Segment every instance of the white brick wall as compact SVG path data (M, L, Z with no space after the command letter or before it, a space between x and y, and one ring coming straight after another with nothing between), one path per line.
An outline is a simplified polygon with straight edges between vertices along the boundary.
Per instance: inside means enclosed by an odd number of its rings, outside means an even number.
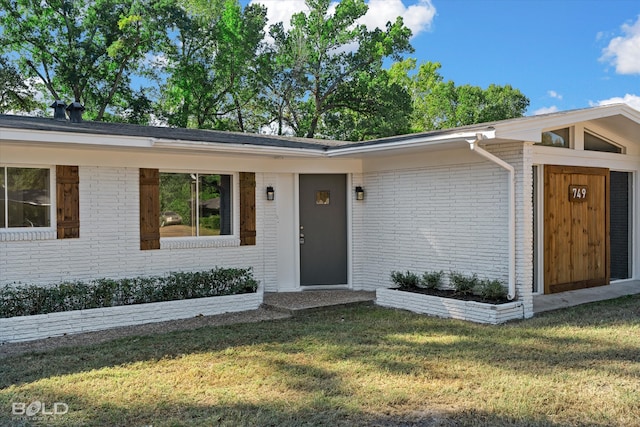
M70 334L102 330L116 327L158 322L195 317L199 315L212 315L256 309L260 306L263 300L262 292L257 293L173 301L144 304L72 311L29 316L24 316L0 319L0 343L26 341Z
M498 324L511 320L524 318L524 304L520 301L494 305L470 301L465 301L448 298L443 298L389 289L376 289L376 304L386 307L397 308L419 313L440 317L471 321L477 323Z
M533 317L533 208L533 178L532 173L533 143L512 143L488 146L487 150L511 164L515 169L516 191L516 285L517 299L523 303L525 311L525 318Z
M278 253L277 249L278 239L277 206L276 201L266 201L266 185L272 185L276 180L276 174L256 174L256 207L257 211L256 215L258 239L257 243L260 250L260 260L255 262L261 262L262 278L260 279L264 286L264 290L270 292L276 292L278 289Z
M365 201L370 197L369 190L364 184L363 175L359 173L352 175L352 184L349 190L352 201L351 223L352 229L351 241L352 253L352 265L351 269L352 275L352 288L355 290L361 290L366 289L364 276L366 261L364 257L366 253L365 248L366 241L364 237L368 228L365 224L364 219L366 208L366 202L355 200L355 186L360 186L364 187L365 195Z
M386 170L364 173L360 179L367 192L365 203L354 205L354 285L359 289L373 289L391 286L390 272L394 270L421 272L434 270L455 271L508 282L509 251L508 246L508 172L499 166L479 157L470 163L468 157L458 164L449 159L441 165L431 159L428 165L406 169ZM533 316L532 293L532 256L533 220L531 168L532 164L531 145L519 143L488 145L486 150L515 166L516 185L516 289L526 317Z
M173 271L192 271L205 270L217 267L253 267L255 276L264 285L271 286L276 280L275 263L272 259L276 254L275 240L268 233L275 228L271 213L274 205L266 205L260 189L264 187L263 174L256 174L257 246L175 248L141 251L139 247L139 168L80 166L80 238L0 242L0 285L18 282L29 284L50 284L68 280L86 280L94 278L116 278L157 275Z
M406 170L365 173L363 179L367 194L364 207L364 221L366 225L355 240L361 238L363 242L358 248L356 271L362 271L362 288L373 289L390 285L389 275L392 270L423 272L429 270L457 271L468 274L476 273L480 276L506 281L508 277L508 235L507 220L508 197L507 172L488 161L458 165L432 166Z

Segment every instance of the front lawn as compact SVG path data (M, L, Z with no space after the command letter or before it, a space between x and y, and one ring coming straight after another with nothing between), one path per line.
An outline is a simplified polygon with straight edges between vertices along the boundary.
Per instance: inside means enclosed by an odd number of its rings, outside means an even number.
M635 296L550 313L525 321L489 326L436 318L377 307L331 308L286 320L203 328L196 330L122 339L92 346L67 348L0 359L0 426L42 422L47 425L195 426L210 425L246 426L461 425L485 425L640 426L640 296ZM35 402L43 403L46 413L51 413L57 401L57 413L43 415L37 404L31 406L33 417L22 414Z

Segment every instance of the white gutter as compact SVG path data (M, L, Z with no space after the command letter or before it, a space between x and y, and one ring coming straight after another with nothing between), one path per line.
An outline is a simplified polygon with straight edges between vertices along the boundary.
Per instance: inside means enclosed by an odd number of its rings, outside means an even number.
M42 131L26 129L0 128L0 133L2 141L10 141L34 143L44 143L49 144L54 143L69 144L110 146L123 147L146 148L153 146L153 138L145 137L134 137L89 133L76 133L60 131Z
M274 156L316 157L323 157L326 155L321 146L317 149L268 146L262 146L247 144L221 143L197 141L173 140L169 140L154 138L151 145L155 148L177 149L188 150L225 152L237 154L256 154Z
M516 235L515 200L515 170L513 166L501 159L485 150L478 145L479 141L485 139L485 135L478 133L473 140L466 140L469 144L470 149L494 163L505 169L509 172L508 209L508 216L509 220L508 227L508 241L509 262L508 283L508 299L513 300L516 296L515 270L516 256L516 250L515 239Z
M448 143L467 141L471 138L476 138L477 135L481 135L485 138L495 138L495 130L481 130L483 131L449 133L413 138L407 138L399 140L390 137L391 141L372 144L367 144L352 146L332 148L328 151L327 156L330 157L370 153L391 150L396 150L404 148L415 148Z

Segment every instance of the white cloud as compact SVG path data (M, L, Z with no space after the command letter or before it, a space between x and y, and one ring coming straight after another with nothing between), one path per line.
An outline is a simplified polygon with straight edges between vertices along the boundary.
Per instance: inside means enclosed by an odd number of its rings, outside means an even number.
M533 113L534 117L535 115L539 115L553 113L554 113L560 110L558 108L557 106L553 106L549 107L544 107L534 111Z
M607 47L603 49L603 54L599 60L607 62L615 66L617 74L640 74L640 15L633 25L623 24L621 28L624 35L612 39Z
M261 4L267 8L267 26L273 25L279 22L283 22L285 29L290 28L290 20L293 15L302 11L304 12L308 12L308 8L306 5L305 0L290 0L286 1L278 0L251 0L249 4Z
M623 97L615 97L590 103L592 105L596 106L600 106L620 103L624 103L635 109L640 110L640 96L631 94L627 94Z
M369 8L367 13L360 21L370 30L377 28L385 29L388 21L394 22L398 15L402 17L405 25L411 30L414 37L423 32L429 30L436 13L436 8L432 5L431 0L420 0L415 4L409 6L405 6L402 0L369 0L368 4Z
M547 93L549 97L560 100L564 99L563 98L563 96L555 91L551 90L550 89Z
M429 30L436 13L436 9L429 0L420 0L411 6L405 6L403 0L368 0L368 13L360 19L358 23L365 24L370 31L378 27L385 30L387 21L394 22L398 16L402 16L406 26L411 29L414 37L423 32ZM293 14L303 11L309 12L304 0L251 0L251 3L258 3L267 7L267 13L268 25L272 25L278 22L283 22L286 30L290 27L290 20ZM333 13L338 2L333 2L328 13Z

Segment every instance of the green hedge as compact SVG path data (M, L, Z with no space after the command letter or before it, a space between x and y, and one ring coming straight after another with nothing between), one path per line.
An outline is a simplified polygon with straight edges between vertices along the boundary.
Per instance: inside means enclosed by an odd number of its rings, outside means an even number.
M252 269L215 268L209 271L199 272L174 272L165 276L128 278L115 280L111 279L99 279L88 282L66 282L52 286L22 285L7 285L0 289L0 318L41 314L74 310L137 304L248 293L257 292L258 282L254 277Z

